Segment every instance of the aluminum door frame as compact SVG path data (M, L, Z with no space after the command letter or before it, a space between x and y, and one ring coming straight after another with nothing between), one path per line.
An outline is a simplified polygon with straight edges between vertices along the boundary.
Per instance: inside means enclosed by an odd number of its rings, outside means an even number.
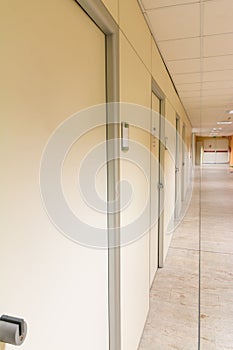
M164 179L164 171L165 149L165 95L164 93L154 79L152 79L152 92L157 96L160 101L160 110L159 133L159 165L160 163L159 170L159 181L158 204L158 241L159 239L158 246L158 267L161 268L164 266Z
M181 208L180 197L181 197L180 194L180 119L179 115L176 115L176 141L175 160L175 205L174 216L176 220L179 216Z
M185 168L186 162L185 164L186 159L185 144L186 130L186 126L183 122L182 129L182 160L181 177L181 201L184 201L185 199Z
M107 144L107 193L108 203L115 202L115 208L111 206L112 214L109 209L107 214L108 228L112 232L108 236L109 240L108 259L108 287L109 327L109 350L121 350L121 306L120 283L120 220L119 201L115 200L116 194L116 186L120 181L120 174L119 153L120 147L119 143L120 135L120 124L118 108L118 103L108 105L106 113L106 140L114 139L116 141ZM115 102L119 102L119 28L112 16L103 4L101 0L73 0L77 2L102 31L105 35L106 39L106 99L107 103Z

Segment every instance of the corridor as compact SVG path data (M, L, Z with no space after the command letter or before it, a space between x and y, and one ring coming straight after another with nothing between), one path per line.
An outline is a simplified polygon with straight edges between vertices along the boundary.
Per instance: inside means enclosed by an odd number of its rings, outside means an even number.
M226 165L211 165L196 169L192 199L183 221L175 231L165 264L164 269L159 269L157 273L151 290L149 314L139 350L168 350L172 349L183 350L222 350L233 349L233 334L232 330L233 320L233 275L232 271L233 259L233 220L231 203L233 194L233 188L232 184L233 176Z
M233 188L233 102L233 0L2 0L0 4L1 28L1 97L0 110L2 130L1 141L1 197L0 245L1 249L0 350L13 350L15 346L23 345L23 350L216 350L233 350L233 222L232 208Z

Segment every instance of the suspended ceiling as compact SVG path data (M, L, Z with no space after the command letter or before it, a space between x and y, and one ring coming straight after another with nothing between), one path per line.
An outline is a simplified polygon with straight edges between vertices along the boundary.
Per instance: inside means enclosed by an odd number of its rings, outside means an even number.
M217 121L226 120L233 115L229 115L229 110L233 110L233 0L140 0L140 5L164 60L170 73L179 95L189 117L193 127L197 132L207 135L213 132L213 128L221 127L220 135L228 135L233 134L233 125L217 125Z

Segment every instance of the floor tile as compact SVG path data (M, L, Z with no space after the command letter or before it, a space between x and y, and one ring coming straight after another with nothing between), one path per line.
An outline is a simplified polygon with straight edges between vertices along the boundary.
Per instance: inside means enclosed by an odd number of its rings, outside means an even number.
M139 350L198 350L198 334L200 334L200 350L233 350L233 175L226 166L204 166L201 171L197 170L195 176L195 182L193 187L192 198L181 222L177 222L176 228L166 260L164 268L158 270L151 290L149 315L141 341ZM199 190L200 180L201 173L201 193ZM200 333L197 332L200 320ZM200 316L198 309L200 304Z

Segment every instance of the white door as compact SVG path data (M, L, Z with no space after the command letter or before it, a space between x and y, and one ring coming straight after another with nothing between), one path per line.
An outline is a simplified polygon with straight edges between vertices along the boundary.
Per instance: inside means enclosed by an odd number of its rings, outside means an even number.
M225 164L229 162L229 142L227 138L209 138L204 140L204 152L203 163L206 164Z
M2 53L0 67L2 84L1 121L2 125L1 150L1 225L0 246L1 256L0 273L1 279L0 314L24 317L30 330L23 346L23 350L63 350L67 349L108 350L108 253L106 249L99 250L85 247L70 240L60 233L51 222L44 209L41 198L39 182L40 162L45 145L55 128L72 114L84 108L105 102L106 91L105 84L105 36L75 1L67 0L14 0L10 1L4 0L0 4ZM97 143L105 141L105 126L86 134L73 146L71 158L68 157L64 165L64 191L76 211L81 210L85 220L92 221L93 225L107 226L107 212L98 215L81 200L81 196L77 189L77 170L83 158ZM106 201L106 171L100 171L96 183L100 182L99 195ZM7 345L5 350L13 350L15 346ZM103 113L103 125L106 117ZM81 126L84 121L80 119Z
M150 284L152 285L158 266L158 261L159 243L158 245L159 237L158 217L159 213L159 187L158 189L159 181L159 136L160 120L161 102L159 98L152 92L152 117L151 124L152 128L151 137L151 184L150 188L151 206L151 218L150 241Z
M182 132L182 161L181 178L181 198L183 202L185 198L185 174L185 165L186 157L185 146L186 128L184 124L183 123Z
M180 185L180 133L179 135L180 121L178 115L176 118L176 145L175 164L175 214L175 218L178 218L179 216L180 211L181 207Z

